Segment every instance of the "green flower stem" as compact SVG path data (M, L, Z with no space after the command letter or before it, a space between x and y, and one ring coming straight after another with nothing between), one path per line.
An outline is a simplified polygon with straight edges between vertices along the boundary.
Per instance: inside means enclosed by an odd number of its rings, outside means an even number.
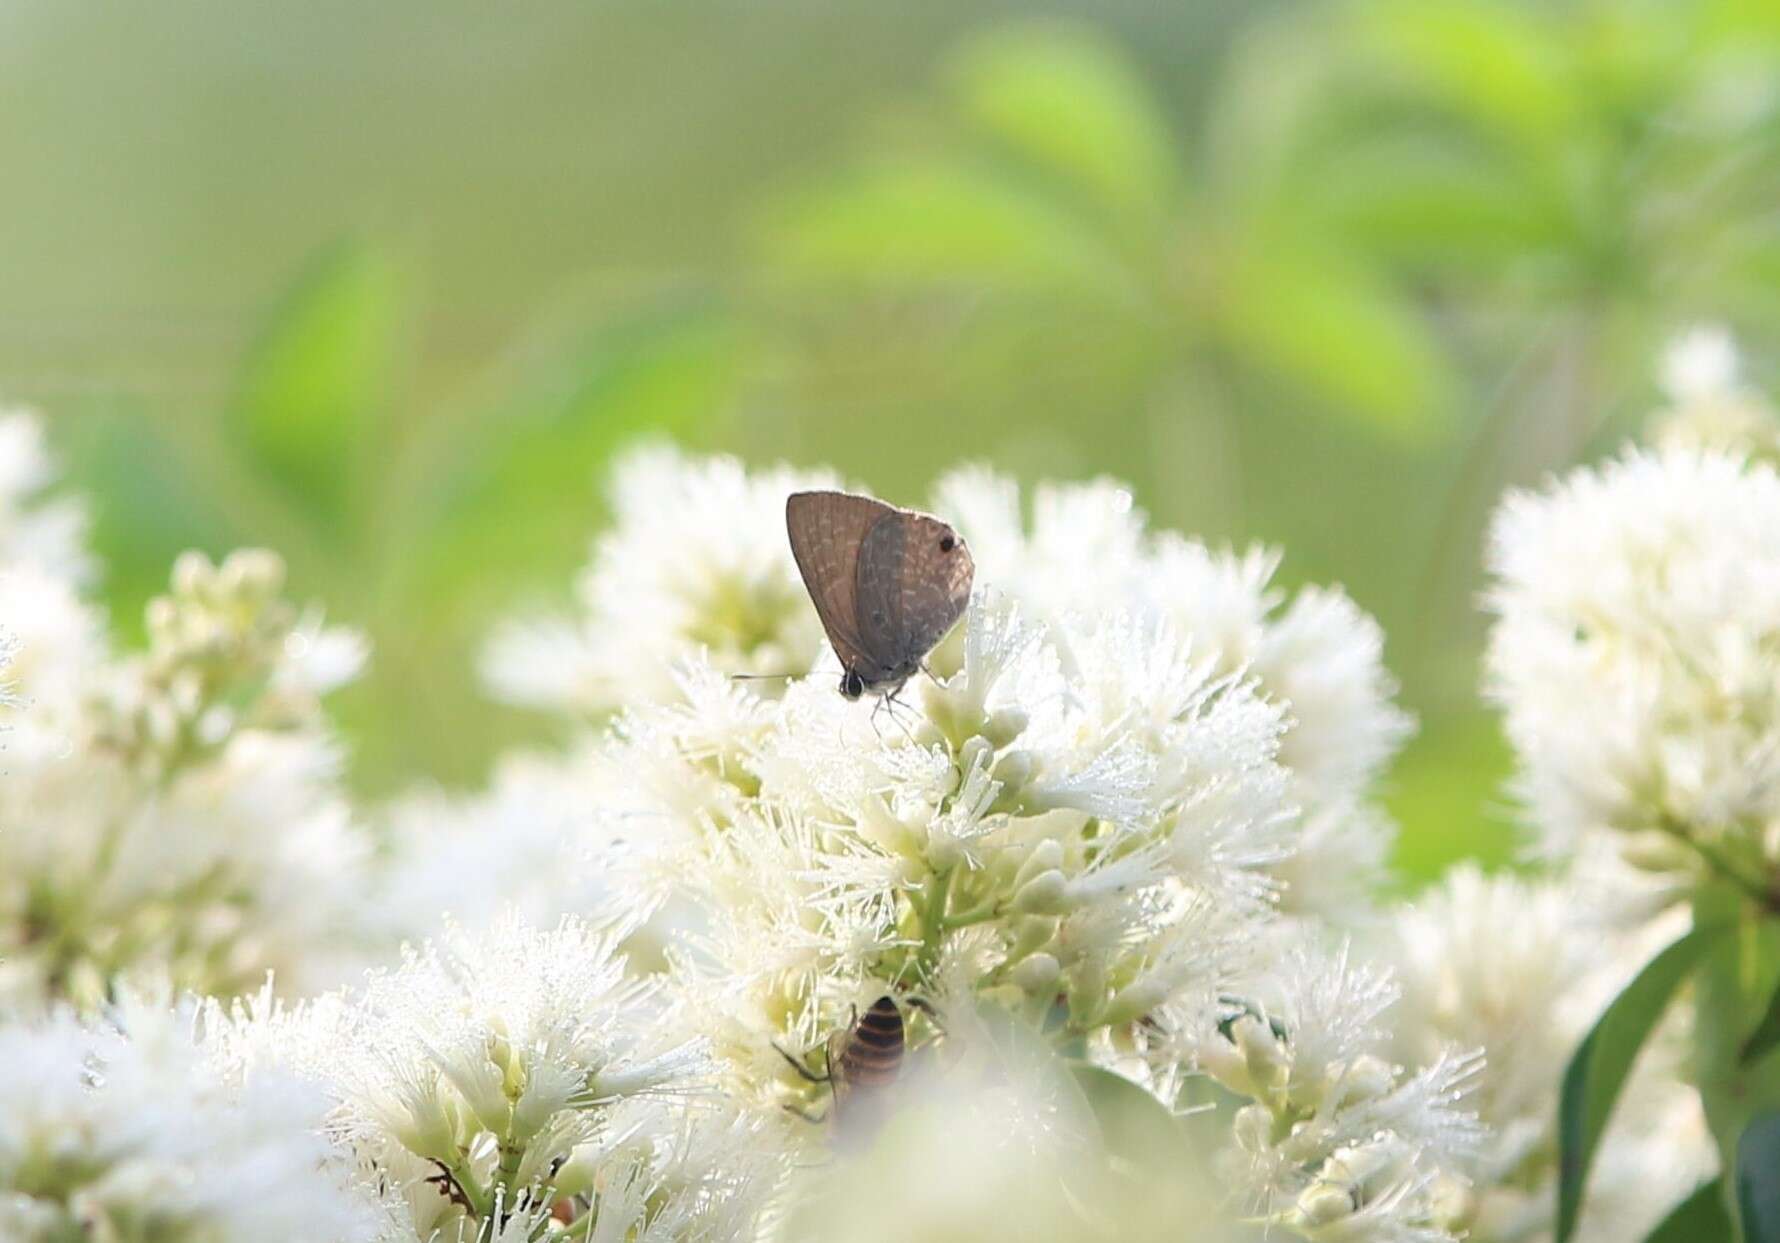
M1768 902L1753 903L1740 885L1704 885L1694 898L1695 926L1714 919L1731 923L1731 935L1723 936L1696 973L1694 991L1696 1073L1708 1121L1724 1169L1732 1168L1738 1138L1754 1114L1780 1107L1780 1053L1746 1066L1739 1064L1743 1045L1759 1023L1780 980L1780 924Z
M999 917L1002 913L999 904L992 900L967 911L942 916L942 927L947 931L986 922Z
M1696 836L1689 826L1665 815L1657 821L1659 828L1695 852L1714 874L1735 887L1769 914L1780 913L1780 893L1770 879L1751 873L1719 847Z
M922 976L928 975L936 964L942 938L948 927L946 914L955 867L951 867L935 875L930 882L929 891L921 910L922 944L917 954Z

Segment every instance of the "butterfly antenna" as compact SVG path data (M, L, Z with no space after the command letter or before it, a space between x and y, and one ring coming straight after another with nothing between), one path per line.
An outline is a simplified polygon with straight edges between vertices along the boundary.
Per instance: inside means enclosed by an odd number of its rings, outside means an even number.
M805 675L797 673L777 673L773 674L735 674L729 675L731 681L756 680L791 680Z

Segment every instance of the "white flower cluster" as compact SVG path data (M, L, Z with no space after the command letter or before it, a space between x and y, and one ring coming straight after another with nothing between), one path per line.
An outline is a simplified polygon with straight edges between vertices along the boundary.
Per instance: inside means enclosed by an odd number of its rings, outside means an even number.
M1655 452L1630 450L1599 468L1579 469L1539 493L1513 493L1496 516L1491 541L1492 607L1498 616L1489 644L1489 691L1505 710L1507 732L1521 760L1521 791L1548 850L1559 856L1589 845L1590 834L1612 830L1626 859L1646 868L1676 873L1712 870L1751 885L1780 859L1780 476L1737 454L1682 448Z
M1364 909L1379 880L1392 829L1369 800L1373 782L1410 731L1410 719L1393 701L1395 684L1383 667L1383 636L1378 625L1337 588L1307 588L1290 598L1270 585L1280 559L1274 550L1219 551L1171 532L1152 532L1126 489L1112 481L1037 487L1026 522L1015 483L978 468L950 474L937 488L935 505L965 534L984 576L1047 622L1131 610L1166 620L1215 676L1240 674L1287 714L1278 758L1288 771L1291 800L1301 813L1292 851L1275 865L1286 910L1345 920Z
M1474 1064L1441 1056L1420 1072L1387 1063L1377 1025L1316 1001L1323 971L1385 1000L1389 987L1322 950L1319 913L1356 918L1382 859L1388 828L1367 802L1372 781L1408 728L1392 699L1377 627L1337 591L1306 591L1288 603L1270 587L1272 554L1223 554L1147 528L1126 493L1109 483L1040 489L1028 532L1011 483L974 471L944 482L935 505L967 535L979 570L976 599L961 627L928 661L939 675L875 710L835 695L833 664L785 688L729 678L758 671L758 616L710 607L702 586L737 568L791 600L780 627L814 623L784 539L783 498L792 481L655 453L619 468L620 524L584 580L580 651L626 649L627 690L609 736L500 774L485 877L530 858L535 876L521 899L535 912L563 910L562 861L577 855L615 861L622 884L607 887L667 950L688 1020L712 1042L730 1093L774 1116L783 1104L811 1117L825 1111L824 1061L858 1016L885 994L901 997L912 1045L962 1043L961 1018L986 1005L1134 1077L1175 1105L1184 1081L1213 1064L1227 1068L1255 1044L1230 1007L1270 1016L1274 1060L1291 1067L1289 1100L1274 1082L1228 1077L1291 1141L1230 1145L1244 1171L1242 1206L1318 1239L1394 1228L1439 1239L1429 1193L1444 1160L1472 1136L1457 1097ZM488 804L454 804L447 840L470 844ZM1364 1161L1342 1214L1318 1188ZM621 600L628 626L658 646L645 657L616 622ZM722 502L722 522L686 500L708 495ZM583 696L552 705L582 713L605 706ZM415 835L416 851L438 856L440 837ZM707 567L685 580L669 567Z
M1012 485L977 471L944 482L936 504L972 541L979 584L966 618L894 701L847 703L784 538L784 494L824 480L656 451L619 467L615 531L597 546L575 621L504 631L488 658L503 694L563 712L584 731L558 754L508 757L482 794L415 793L388 807L380 858L361 849L334 785L335 756L317 699L356 665L357 646L291 614L266 554L180 562L141 656L115 657L92 613L69 588L17 603L13 768L0 787L0 969L20 992L96 1004L130 971L160 970L178 986L237 995L203 1009L193 1093L295 1078L327 1106L287 1125L350 1227L318 1213L304 1236L428 1243L831 1237L849 1185L897 1162L933 1181L932 1128L983 1137L978 1190L1052 1178L1089 1160L1100 1118L1081 1085L1142 1101L1173 1217L1128 1220L1115 1165L1030 1202L1028 1237L1085 1237L1116 1220L1127 1237L1168 1237L1190 1213L1212 1238L1263 1230L1318 1240L1444 1241L1453 1237L1448 1191L1478 1166L1479 1129L1464 1099L1479 1067L1470 1032L1393 1051L1385 1020L1398 988L1348 945L1366 924L1389 827L1371 803L1374 779L1405 733L1374 624L1337 591L1276 592L1271 553L1228 554L1152 531L1113 484L1040 488L1027 524ZM829 1136L840 1150L858 1138L864 1098L837 1081L859 1016L895 998L909 1061L933 1072L936 1093L892 1112L880 1157L811 1181L794 1168ZM369 944L411 941L400 964L308 1002L238 994L276 964L281 994L300 992L338 931ZM163 1084L145 1109L181 1109L182 1089ZM1031 1073L985 1052L1030 1047ZM1174 1113L1205 1106L1190 1146ZM731 678L812 670L785 685ZM979 1199L984 1230L1013 1223Z
M677 1040L651 985L629 977L615 947L618 933L570 921L547 933L504 919L479 937L457 935L408 953L402 966L373 974L364 988L286 1010L266 995L235 1007L219 1041L247 1064L270 1061L324 1087L336 1101L327 1129L355 1163L361 1184L378 1189L390 1226L383 1238L408 1243L524 1242L552 1230L591 1240L729 1240L747 1238L780 1177L779 1148L763 1140L761 1124L725 1107L712 1091L699 1048Z
M831 476L782 470L751 475L732 458L689 459L670 447L655 447L629 454L616 469L611 494L614 526L595 543L592 560L578 581L579 613L571 618L537 618L511 623L496 634L484 656L484 673L493 693L512 702L591 716L672 695L675 663L702 651L727 672L780 676L806 673L819 652L823 636L791 560L784 553L784 501L793 490L835 486Z
M1671 404L1653 420L1651 441L1661 449L1688 449L1744 455L1772 462L1780 458L1780 422L1765 396L1739 379L1739 361L1732 337L1723 328L1698 327L1675 341L1664 360L1662 380Z
M1391 1014L1394 1056L1414 1062L1453 1047L1482 1047L1489 1052L1489 1070L1468 1099L1486 1127L1485 1137L1461 1168L1469 1180L1440 1189L1453 1225L1480 1242L1549 1238L1556 1201L1557 1154L1555 1101L1566 1064L1600 1012L1641 962L1676 932L1670 919L1628 936L1609 892L1591 892L1573 877L1536 879L1486 875L1465 865L1397 914L1386 961L1394 962L1405 995ZM1698 1095L1678 1079L1678 1033L1672 1032L1642 1060L1603 1140L1579 1240L1642 1239L1668 1209L1712 1173L1714 1158Z
M9 703L0 708L8 758L0 789L0 998L68 997L90 1006L139 964L168 974L177 986L220 991L255 983L273 965L296 983L306 967L324 968L324 951L350 901L361 848L336 785L337 750L320 714L319 696L354 673L361 655L357 639L298 616L281 598L282 565L269 553L246 551L217 564L190 553L175 568L171 590L149 607L147 651L114 655L95 609L79 596L74 582L40 560L0 563L0 614L14 644ZM15 415L0 439L36 448ZM71 565L69 548L51 547L63 571Z
M236 1065L203 1038L199 1012L189 1004L177 1010L127 997L102 1017L85 1022L66 1012L0 1027L0 1236L12 1243L56 1243L67 1239L154 1240L170 1243L212 1243L227 1239L316 1239L336 1243L369 1243L378 1237L378 1218L331 1152L319 1130L328 1101L311 1087L274 1069Z
M0 564L10 572L28 566L63 581L81 585L91 579L94 567L85 544L86 515L76 499L50 494L56 475L55 464L48 451L39 419L30 411L0 406Z

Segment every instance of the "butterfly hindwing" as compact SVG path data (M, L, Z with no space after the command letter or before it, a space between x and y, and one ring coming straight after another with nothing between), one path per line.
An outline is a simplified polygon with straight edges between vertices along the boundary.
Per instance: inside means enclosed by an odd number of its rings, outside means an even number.
M861 548L857 569L856 606L859 634L866 653L879 665L878 678L905 678L958 620L968 603L974 569L968 550L950 526L928 515L896 510L892 517L882 519L869 530Z
M893 507L869 497L829 491L793 493L786 502L787 528L793 556L829 640L846 669L864 671L875 663L860 634L856 602L856 585L860 552L868 532L880 520L897 512Z
M894 688L919 668L921 660L958 620L968 604L974 569L968 549L950 526L931 516L896 508L869 497L836 492L800 492L787 499L787 526L794 557L827 635L845 668L867 688Z

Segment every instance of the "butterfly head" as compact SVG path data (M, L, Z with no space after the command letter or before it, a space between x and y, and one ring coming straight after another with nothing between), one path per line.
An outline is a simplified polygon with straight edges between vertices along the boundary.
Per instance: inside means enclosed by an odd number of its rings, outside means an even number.
M841 695L846 699L855 701L861 698L865 689L865 684L861 676L855 670L847 669L842 676L839 688Z

